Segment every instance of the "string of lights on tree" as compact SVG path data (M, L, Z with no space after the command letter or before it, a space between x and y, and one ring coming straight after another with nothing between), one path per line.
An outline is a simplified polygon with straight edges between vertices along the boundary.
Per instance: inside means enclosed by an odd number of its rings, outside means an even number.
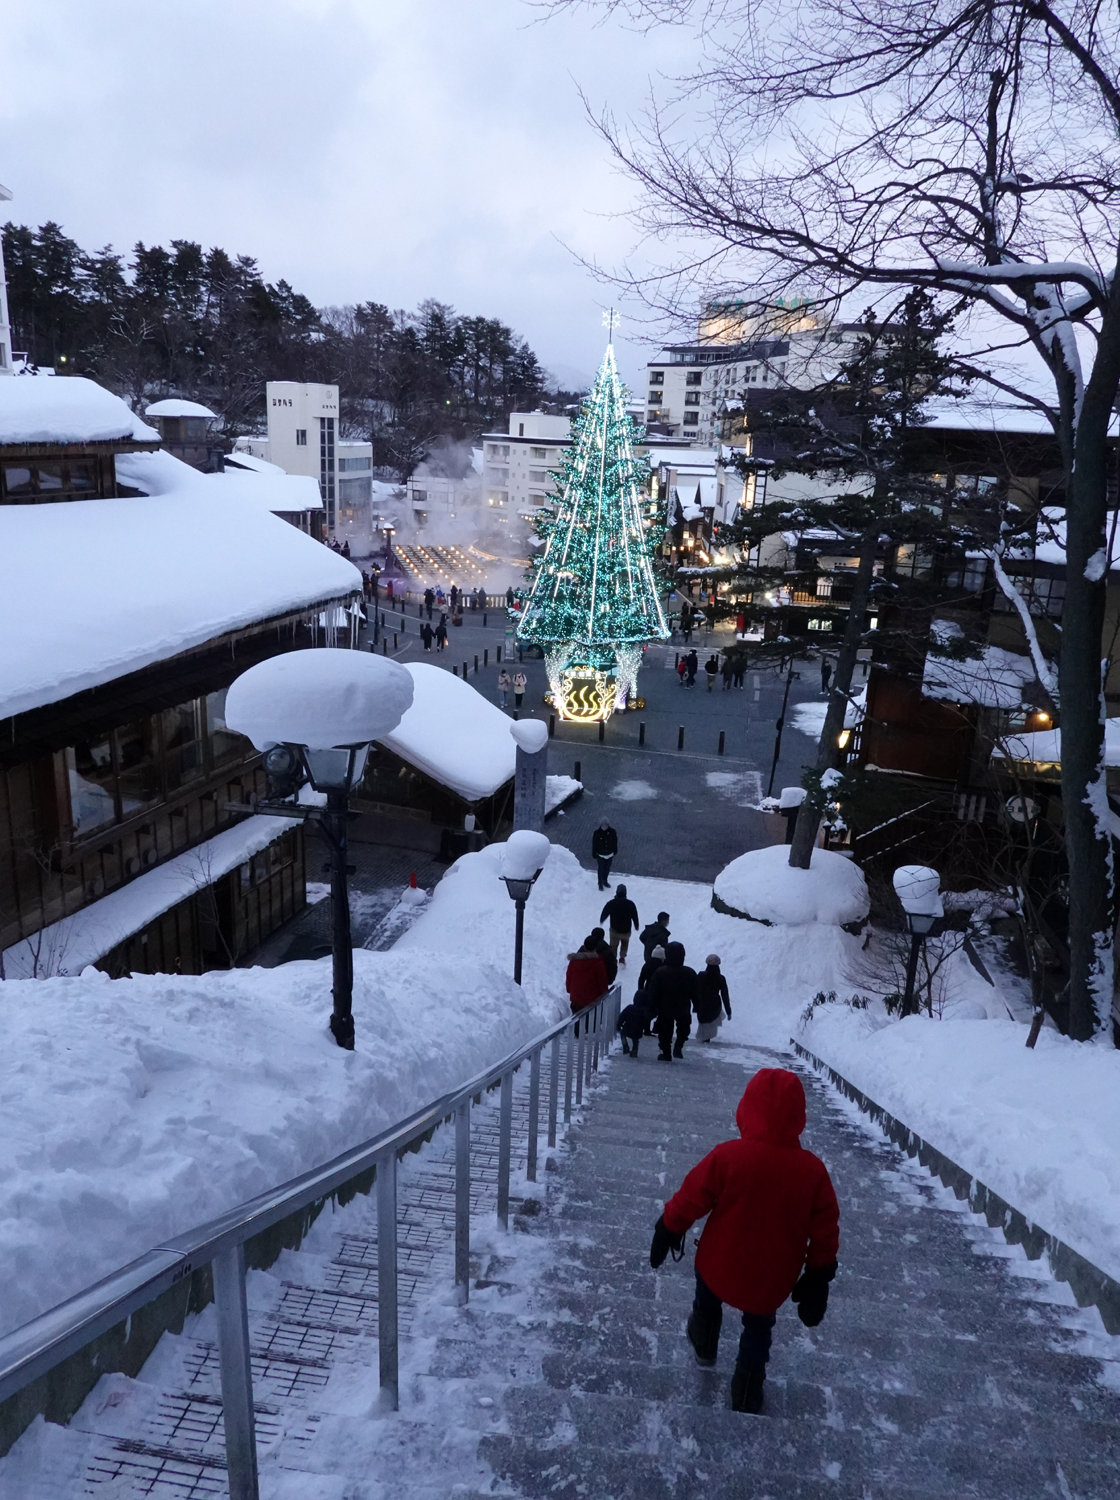
M659 536L634 452L635 432L626 408L627 393L617 372L613 344L609 343L592 392L582 406L558 480L560 498L554 510L538 518L537 530L544 543L517 631L519 641L543 647L553 702L564 719L604 719L632 698L645 643L669 638L651 558Z

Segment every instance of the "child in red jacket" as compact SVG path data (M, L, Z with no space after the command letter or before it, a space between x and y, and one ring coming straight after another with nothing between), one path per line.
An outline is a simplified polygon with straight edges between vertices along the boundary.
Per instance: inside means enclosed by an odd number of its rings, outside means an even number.
M805 1093L798 1075L783 1069L761 1069L751 1078L735 1113L741 1139L717 1145L687 1176L655 1227L649 1264L660 1267L670 1250L681 1259L686 1232L700 1217L708 1216L695 1257L696 1295L686 1331L701 1366L715 1366L724 1302L742 1311L743 1330L731 1387L732 1409L755 1413L761 1410L763 1386L776 1310L791 1294L804 1325L819 1325L827 1306L828 1286L838 1269L838 1202L826 1168L816 1156L801 1147L799 1137L806 1124Z

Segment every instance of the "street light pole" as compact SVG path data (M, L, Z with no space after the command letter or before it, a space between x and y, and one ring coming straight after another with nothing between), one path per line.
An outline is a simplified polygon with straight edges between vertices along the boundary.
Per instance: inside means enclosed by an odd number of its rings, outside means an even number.
M900 1012L903 1017L916 1013L915 990L917 967L922 943L932 932L936 922L945 912L939 889L939 876L937 871L928 867L908 865L897 868L892 878L894 888L902 906L911 938L911 946L907 964L905 988ZM929 997L929 1009L932 1016L932 996Z
M514 982L520 985L522 981L522 970L525 900L517 899L515 903L516 916L515 921L515 937Z
M327 791L327 816L323 825L331 845L332 963L332 993L333 1007L329 1026L338 1046L353 1051L355 1043L355 1029L352 1011L353 969L350 911L348 897L347 829L348 811L348 792L343 790Z

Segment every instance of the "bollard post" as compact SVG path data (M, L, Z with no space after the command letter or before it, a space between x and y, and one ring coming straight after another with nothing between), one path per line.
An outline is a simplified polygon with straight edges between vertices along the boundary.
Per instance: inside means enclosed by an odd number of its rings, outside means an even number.
M394 631L394 650L396 651L398 648L398 634Z
M574 764L574 778L578 783L581 779L581 762L577 759Z
M395 1151L389 1151L377 1161L378 1309L378 1332L380 1403L383 1410L397 1410L399 1406L399 1355L397 1245L397 1161Z
M600 743L603 743L605 739L605 720L599 720L598 733L598 739Z
M502 1075L500 1090L499 1139L497 1200L497 1219L503 1229L508 1229L511 1153L513 1074L511 1070Z
M471 1102L469 1097L457 1106L455 1147L456 1159L455 1192L455 1284L460 1302L467 1303L469 1296L470 1189L471 1185L470 1146L470 1122Z
M466 681L468 677L468 663L464 661L463 666L463 680Z
M382 640L382 650L383 656L387 656L387 640L383 635Z
M560 1062L560 1034L553 1038L551 1049L548 1130L548 1147L555 1147L557 1139L557 1127L559 1092Z
M488 622L487 615L484 611L483 618L483 624L484 628L486 627Z
M684 749L684 743L685 731L684 726L679 726L678 733L678 741L677 748L679 752Z
M529 1109L526 1176L528 1181L537 1182L538 1128L541 1056L539 1050L532 1055L530 1066Z
M238 1244L214 1257L212 1268L217 1314L221 1389L228 1483L231 1500L258 1500L259 1493L245 1277L244 1244Z
M549 738L555 737L555 715L550 714L549 719Z
M574 1026L567 1029L566 1063L565 1074L564 1117L565 1126L571 1122L572 1105L573 1068L575 1043L575 1034L578 1029L578 1020Z
M499 644L496 648L496 662L500 663L502 659L502 646Z
M474 670L475 674L477 674L479 667L478 657L476 653L473 658L474 662Z
M488 648L485 648L483 655L483 663L484 667L488 665Z
M718 748L718 754L722 756L725 752L725 731L721 730L719 733Z
M458 676L458 669L457 665L453 665L452 669L453 675Z
M646 726L644 721L639 722L639 746L644 746L645 742L645 738Z

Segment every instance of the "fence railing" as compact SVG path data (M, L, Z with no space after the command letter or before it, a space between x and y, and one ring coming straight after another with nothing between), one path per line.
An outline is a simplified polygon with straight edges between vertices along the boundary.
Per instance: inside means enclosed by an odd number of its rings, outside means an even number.
M397 1280L397 1161L403 1153L451 1118L455 1126L454 1283L461 1303L469 1297L471 1107L485 1091L500 1087L497 1222L508 1228L510 1193L514 1075L527 1061L530 1066L526 1179L536 1182L539 1148L542 1056L548 1048L547 1142L554 1147L561 1115L566 1125L615 1035L621 994L617 985L575 1017L567 1017L490 1068L370 1140L199 1227L167 1241L0 1340L0 1402L8 1399L206 1264L211 1264L218 1323L220 1376L230 1500L258 1500L257 1462L245 1275L245 1242L373 1171L377 1192L379 1370L382 1406L395 1411L399 1397L399 1346Z

